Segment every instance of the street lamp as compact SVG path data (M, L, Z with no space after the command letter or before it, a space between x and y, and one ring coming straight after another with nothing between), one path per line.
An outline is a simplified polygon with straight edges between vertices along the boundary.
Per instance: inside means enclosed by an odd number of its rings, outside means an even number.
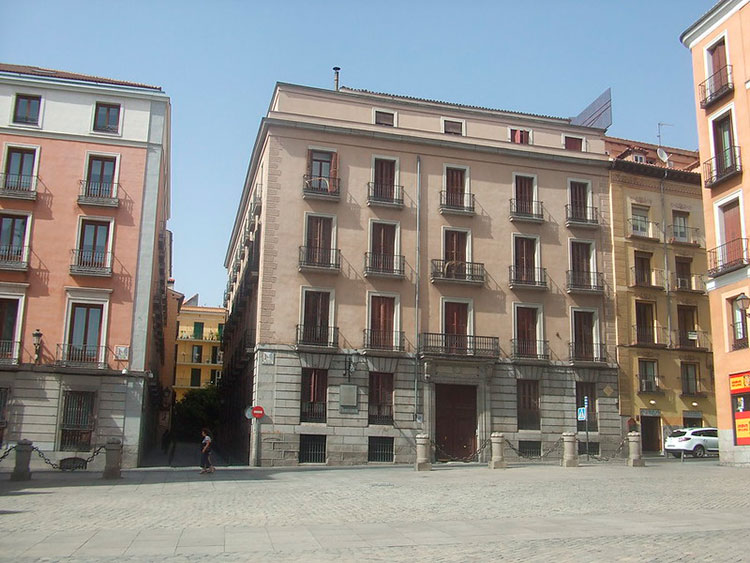
M43 333L37 328L32 334L32 340L34 348L34 352L35 354L34 359L35 363L39 363L40 357L40 350Z
M741 293L735 300L735 302L740 309L746 312L750 307L750 298L743 293Z

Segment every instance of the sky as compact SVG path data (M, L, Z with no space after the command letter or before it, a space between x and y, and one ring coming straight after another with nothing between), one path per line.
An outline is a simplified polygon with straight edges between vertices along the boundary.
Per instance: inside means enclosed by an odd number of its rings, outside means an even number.
M342 86L507 110L563 117L575 116L608 87L612 87L613 123L607 134L656 144L658 122L662 122L663 145L697 150L696 118L690 53L679 41L679 35L716 2L712 0L578 0L475 1L411 0L349 1L109 0L27 0L21 3L0 2L0 61L63 70L161 86L172 99L172 210L168 228L174 233L173 274L176 289L189 297L198 292L200 305L221 306L227 275L223 263L260 119L266 114L276 81L328 88L333 86L332 66L340 66Z

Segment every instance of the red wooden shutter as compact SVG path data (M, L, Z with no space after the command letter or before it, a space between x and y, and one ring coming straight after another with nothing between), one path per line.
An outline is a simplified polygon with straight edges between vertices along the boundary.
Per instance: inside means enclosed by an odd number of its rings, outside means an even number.
M529 214L533 213L533 178L522 176L516 176L516 189L517 211L521 213Z
M522 355L536 355L537 343L536 325L537 323L537 311L535 308L523 307L516 308L516 331L518 343L517 346Z
M741 225L739 205L738 199L729 203L721 208L724 231L724 243L728 243L742 237Z
M313 151L310 149L308 149L307 154L307 170L306 175L307 173L308 177L312 175L312 161Z
M330 179L328 183L328 192L338 192L338 166L339 166L337 153L332 153L331 156L330 175Z
M576 357L582 359L589 359L593 358L593 313L589 312L574 311L574 327L575 349Z
M462 231L445 230L445 246L444 250L445 254L444 260L448 261L459 262L466 262L466 250L467 232Z
M726 55L725 44L723 40L719 41L712 49L710 53L711 59L711 69L712 75L716 73L724 67L726 66Z

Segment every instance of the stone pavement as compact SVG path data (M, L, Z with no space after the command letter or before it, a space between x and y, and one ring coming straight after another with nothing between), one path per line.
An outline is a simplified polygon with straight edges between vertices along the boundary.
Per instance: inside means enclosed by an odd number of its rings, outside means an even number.
M117 482L103 481L98 474L38 472L26 483L9 482L7 473L0 473L0 561L455 561L478 560L520 561L747 561L750 557L750 469L723 467L713 458L704 460L649 460L646 468L628 468L622 462L585 464L578 468L562 468L556 465L512 465L509 469L491 471L481 464L439 464L430 472L417 473L407 466L373 466L349 468L307 467L289 469L221 468L211 475L199 475L196 469L131 469Z

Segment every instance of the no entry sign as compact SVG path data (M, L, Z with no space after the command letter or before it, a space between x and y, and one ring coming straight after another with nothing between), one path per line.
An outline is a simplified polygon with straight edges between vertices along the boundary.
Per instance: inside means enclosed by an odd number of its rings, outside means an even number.
M265 412L262 406L254 406L251 411L252 416L255 418L261 418L264 416Z

